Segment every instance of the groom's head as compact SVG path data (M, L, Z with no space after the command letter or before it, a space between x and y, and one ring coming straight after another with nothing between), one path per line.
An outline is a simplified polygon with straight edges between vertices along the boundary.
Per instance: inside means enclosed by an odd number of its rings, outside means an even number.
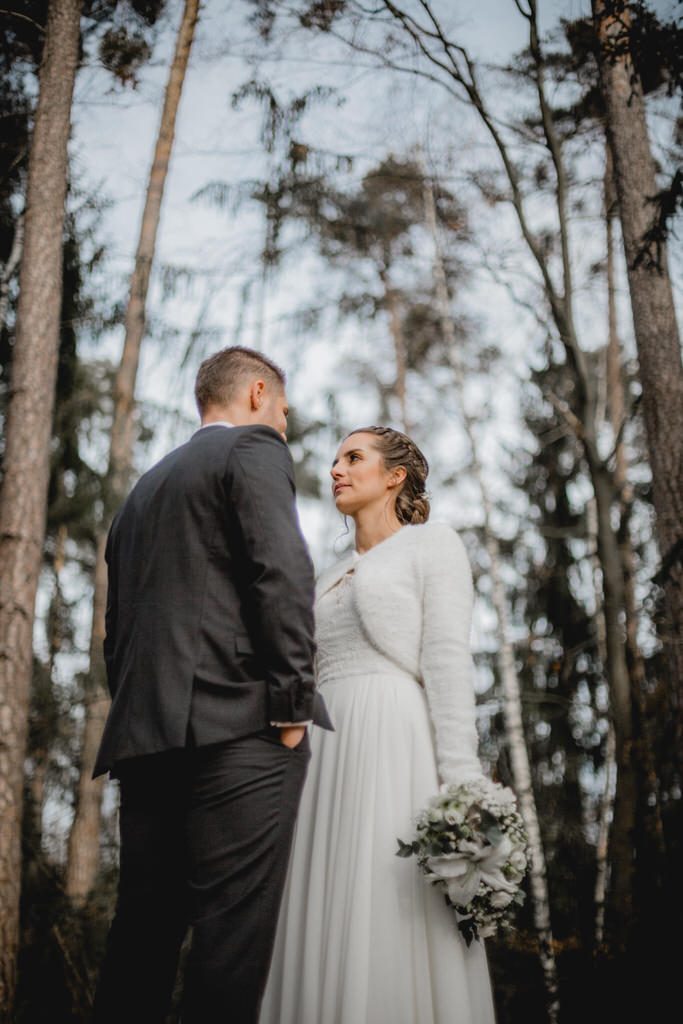
M258 423L271 426L286 438L288 406L285 387L286 379L284 372L273 362L257 351L240 346L232 346L218 352L204 360L198 370L195 385L195 396L202 424L220 421L226 421L236 425Z

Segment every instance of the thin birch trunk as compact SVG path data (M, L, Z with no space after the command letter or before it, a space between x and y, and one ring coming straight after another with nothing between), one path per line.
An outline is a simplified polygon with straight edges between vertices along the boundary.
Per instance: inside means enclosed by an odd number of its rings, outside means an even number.
M610 823L613 807L616 782L616 741L614 727L610 720L605 747L605 781L599 807L598 834L596 853L596 878L594 890L595 912L595 946L597 950L603 949L605 924L606 894L609 883L609 862L608 858Z
M407 371L405 338L402 325L400 303L396 289L393 287L387 270L381 268L380 277L384 291L384 298L389 320L389 324L394 350L396 374L393 391L398 400L402 430L409 435L412 427L407 410Z
M24 216L20 215L17 219L11 250L0 277L0 331L4 327L9 301L9 286L13 276L20 264L22 257L24 237Z
M622 368L623 356L618 329L616 299L614 228L616 218L617 202L615 191L613 163L610 146L606 144L606 155L604 185L604 198L606 225L606 274L608 309L607 382L609 418L615 440L615 464L614 481L620 496L621 513L619 535L623 569L627 643L630 656L634 688L641 688L645 680L644 661L637 642L638 617L636 607L634 587L635 559L629 535L629 524L633 498L633 489L628 480L626 454L622 436L626 415L626 406Z
M60 576L65 564L65 548L67 536L67 528L63 523L57 531L53 564L54 589L52 597L51 608L48 618L48 641L49 657L46 674L50 684L54 683L56 660L62 645L62 635L60 609L63 605L63 596L61 587ZM42 847L43 818L50 738L42 728L38 742L31 750L31 772L29 782L32 809L34 817L34 835L38 850Z
M471 468L480 490L484 515L484 528L492 585L492 600L497 619L498 665L504 694L503 708L515 790L529 839L530 867L530 882L533 904L534 920L539 942L539 952L546 985L548 1019L551 1024L556 1024L559 1018L558 976L553 946L546 864L533 789L531 768L524 735L520 684L515 665L513 646L509 639L510 633L506 593L502 578L499 545L491 524L492 505L484 478L479 457L473 419L468 414L465 403L465 377L457 345L456 334L450 310L450 300L438 233L433 187L425 174L425 219L433 237L434 251L434 277L440 321L454 371L455 381L464 427L471 453Z
M622 376L621 351L617 329L613 232L614 205L613 188L613 174L609 150L606 146L606 161L604 181L604 211L606 227L606 275L608 310L608 339L605 364L605 401L596 411L596 417L603 419L608 408L615 438L620 435L625 411ZM600 799L598 817L598 836L596 850L596 876L594 892L595 910L595 946L599 949L603 945L607 889L609 882L609 837L616 787L616 736L610 714L605 747L605 783ZM607 665L606 628L600 579L600 564L597 552L597 514L595 498L590 498L587 507L587 529L591 552L596 612L597 646L601 664ZM619 442L616 449L616 463L615 480L620 480L622 497L626 483L625 454L623 444Z
M74 904L82 906L94 886L100 862L99 844L103 779L92 780L96 755L109 704L102 647L107 584L107 574L104 554L110 514L125 496L132 466L135 430L134 395L141 348L144 335L146 304L160 218L161 207L174 140L177 116L200 7L200 0L185 0L174 56L170 71L150 175L125 320L125 340L114 387L114 415L110 442L109 461L105 484L106 512L98 533L90 654L90 684L87 698L76 808L68 844L66 892Z
M21 883L21 827L23 807L23 778L32 665L32 635L35 599L43 553L51 437L60 332L64 215L72 99L78 60L81 0L63 0L49 5L44 51L39 77L39 93L29 159L23 251L11 386L5 431L4 476L0 498L0 1021L13 1020L19 928L19 906Z

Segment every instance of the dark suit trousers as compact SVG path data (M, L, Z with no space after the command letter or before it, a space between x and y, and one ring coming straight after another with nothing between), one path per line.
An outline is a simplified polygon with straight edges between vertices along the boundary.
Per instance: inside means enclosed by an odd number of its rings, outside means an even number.
M270 730L226 743L171 751L122 762L116 767L121 786L120 828L121 842L119 894L96 997L94 1019L99 1024L161 1024L169 1011L181 948L188 926L192 925L192 945L186 964L182 1024L255 1024L267 976L297 811L310 753L308 735L294 751L282 746L277 729Z

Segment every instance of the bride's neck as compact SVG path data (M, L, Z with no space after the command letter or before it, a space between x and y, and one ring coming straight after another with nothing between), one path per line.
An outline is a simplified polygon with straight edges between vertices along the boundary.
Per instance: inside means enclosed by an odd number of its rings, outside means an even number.
M402 528L401 524L393 510L389 512L385 506L380 509L374 508L361 509L354 515L355 527L355 548L361 555Z

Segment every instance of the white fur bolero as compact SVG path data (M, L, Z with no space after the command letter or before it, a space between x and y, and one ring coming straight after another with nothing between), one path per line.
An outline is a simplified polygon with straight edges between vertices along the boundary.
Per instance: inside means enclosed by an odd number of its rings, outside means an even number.
M474 588L469 560L462 540L451 527L437 522L406 526L359 557L353 551L319 576L317 587L317 597L327 592L353 565L355 570L353 593L359 615L368 638L381 653L415 676L425 689L434 730L438 767L442 782L459 783L471 778L481 778L482 771L477 754L478 745L470 636Z

